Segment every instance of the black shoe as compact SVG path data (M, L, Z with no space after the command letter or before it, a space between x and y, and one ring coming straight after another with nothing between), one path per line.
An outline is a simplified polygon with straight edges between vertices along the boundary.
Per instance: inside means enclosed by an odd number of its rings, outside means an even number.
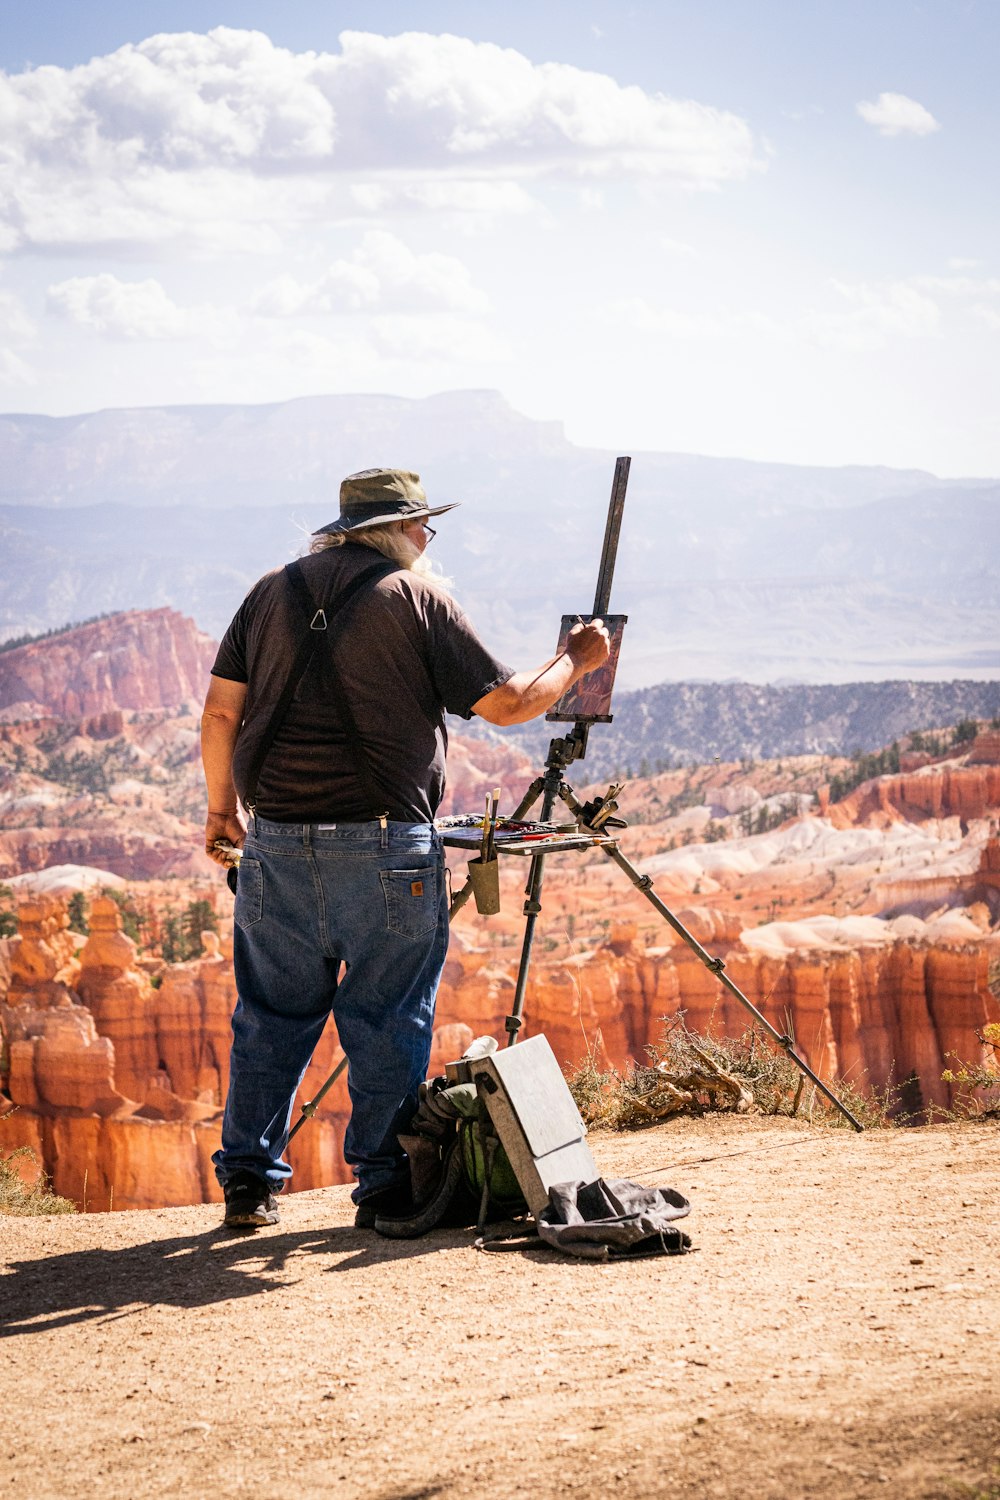
M280 1217L276 1197L266 1181L249 1172L237 1172L224 1187L226 1209L224 1223L231 1227L261 1227L277 1224Z
M396 1217L405 1217L413 1213L414 1209L410 1185L406 1183L381 1190L367 1196L357 1206L354 1223L357 1228L371 1229L375 1227L376 1219L383 1216Z

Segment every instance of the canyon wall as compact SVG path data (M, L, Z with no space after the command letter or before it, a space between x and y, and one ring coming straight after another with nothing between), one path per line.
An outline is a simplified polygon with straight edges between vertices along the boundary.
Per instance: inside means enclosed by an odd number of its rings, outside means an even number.
M78 952L62 900L39 898L19 905L19 936L10 945L10 984L0 1015L8 1060L5 1087L14 1108L0 1119L0 1152L24 1144L35 1150L56 1191L91 1209L168 1206L221 1199L210 1157L219 1144L222 1102L228 1085L229 1019L236 1000L230 946L209 932L203 934L204 956L187 964L159 965L155 975L137 961L135 944L122 932L119 909L109 897L96 896L91 903L91 934ZM293 1142L290 1155L299 1189L350 1180L341 1152L349 1105L342 1079L322 1102L320 1114ZM340 1056L333 1033L323 1038L305 1080L303 1099L319 1088Z
M210 1160L219 1143L220 1113L228 1079L229 1020L235 997L230 945L206 932L202 958L151 970L140 963L111 898L93 898L90 936L81 947L69 930L65 905L54 897L26 902L19 908L20 934L10 945L10 983L0 1015L8 1055L7 1093L15 1109L0 1117L0 1152L22 1144L33 1147L58 1192L91 1209L167 1206L221 1198ZM733 917L697 907L678 914L710 952L725 958L726 972L780 1032L790 1027L799 1047L821 1078L846 1080L863 1094L912 1078L909 1103L951 1105L954 1091L940 1077L954 1054L968 1062L980 1058L975 1032L1000 1015L987 975L997 943L957 917L943 939L913 919L903 933L879 926L881 940L847 950L828 941L789 949L767 930L742 935ZM601 1063L621 1066L658 1038L664 1018L683 1010L691 1028L740 1035L749 1015L682 942L651 948L638 939L634 925L620 922L599 947L565 960L536 962L527 995L525 1035L544 1030L561 1062L572 1065L592 1049ZM482 1032L501 1037L513 996L517 958L473 947L455 931L440 993L432 1075ZM297 1189L351 1180L341 1152L349 1105L343 1077L290 1147ZM299 1099L313 1097L342 1054L330 1026L311 1064Z
M977 1040L976 1031L1000 1018L1000 1004L989 986L990 965L1000 956L1000 945L963 920L954 923L951 941L929 940L923 923L911 922L914 936L895 936L887 923L884 940L848 948L822 942L789 950L779 943L770 951L749 946L752 937L732 943L718 914L695 909L678 915L711 954L724 959L726 974L779 1032L790 1031L801 1054L824 1081L844 1080L865 1095L911 1080L910 1105L951 1107L957 1091L940 1076L956 1057L970 1063L985 1060L989 1053ZM670 947L648 947L637 939L632 924L620 922L604 945L566 960L535 963L526 998L527 1031L544 1030L561 1062L578 1061L592 1048L601 1064L621 1067L628 1058L641 1059L660 1034L663 1020L683 1011L690 1029L739 1037L751 1023L751 1015L679 938ZM503 1019L513 995L516 967L476 953L455 951L454 939L438 1013L459 1016L475 1031L503 1036Z
M828 787L819 788L818 796L820 814L840 828L862 824L875 827L881 821L936 819L958 817L969 822L994 815L1000 803L1000 734L980 734L965 762L929 765L919 770L882 776L863 783L840 801L830 804Z
M68 720L126 710L149 710L201 703L217 647L210 637L198 629L194 622L171 608L126 611L0 653L0 709L6 718L35 718L49 715Z

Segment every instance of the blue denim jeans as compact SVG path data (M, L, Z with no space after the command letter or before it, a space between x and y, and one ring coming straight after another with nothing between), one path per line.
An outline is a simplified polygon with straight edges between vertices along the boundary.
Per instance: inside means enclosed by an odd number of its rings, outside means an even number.
M297 1089L331 1011L347 1058L352 1114L345 1138L345 1156L357 1179L355 1201L404 1180L407 1166L395 1133L408 1125L429 1063L436 993L449 939L442 841L430 824L387 823L295 825L251 818L240 866L235 906L234 959L238 1001L234 1014L230 1085L224 1114L221 1149L213 1158L223 1187L236 1171L249 1170L279 1189L292 1173L283 1155ZM268 1126L277 1115L282 1126L268 1139Z

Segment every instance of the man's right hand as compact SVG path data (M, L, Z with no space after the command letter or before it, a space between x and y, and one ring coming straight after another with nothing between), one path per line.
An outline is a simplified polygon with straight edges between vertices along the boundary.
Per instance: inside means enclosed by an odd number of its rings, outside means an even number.
M227 869L231 868L236 862L233 856L221 845L241 849L245 838L245 830L239 815L235 813L209 813L206 818L205 833L205 851L209 858Z
M582 676L602 666L609 656L609 633L599 618L587 624L581 623L571 628L564 649L533 673L517 673L472 705L473 711L488 722L501 726L523 723L544 713Z
M610 648L609 632L601 619L596 619L587 624L579 624L571 628L566 645L566 651L577 668L581 668L585 674L602 666L609 656Z

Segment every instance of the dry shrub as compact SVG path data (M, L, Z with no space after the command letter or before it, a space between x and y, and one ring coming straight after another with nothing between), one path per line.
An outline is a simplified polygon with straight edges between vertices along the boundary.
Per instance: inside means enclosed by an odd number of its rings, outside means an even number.
M926 1114L921 1110L910 1112L903 1105L902 1096L906 1089L891 1080L884 1086L864 1091L849 1080L839 1080L833 1088L842 1103L865 1130L899 1127L928 1122ZM820 1123L837 1128L853 1129L849 1121L818 1094L815 1099L811 1099L807 1115L811 1122L817 1114Z
M849 1122L819 1094L785 1051L777 1047L761 1028L752 1024L737 1038L712 1033L700 1036L688 1029L682 1013L663 1021L660 1038L647 1048L648 1062L630 1064L624 1073L601 1068L592 1049L567 1080L585 1124L623 1130L643 1127L678 1114L701 1116L708 1113L748 1113L773 1116L806 1116L811 1122L849 1126ZM847 1083L837 1086L838 1095L863 1126L869 1128L900 1124L898 1090L892 1086L868 1094Z
M1000 1073L997 1061L1000 1057L1000 1024L991 1022L975 1033L980 1045L994 1049L994 1058L972 1064L962 1062L955 1054L948 1054L955 1066L944 1071L941 1080L961 1087L948 1117L959 1119L996 1118L1000 1115Z
M17 1216L33 1216L72 1213L77 1211L74 1203L53 1193L45 1177L33 1184L26 1184L12 1163L19 1158L37 1159L33 1151L25 1145L0 1158L0 1215Z

